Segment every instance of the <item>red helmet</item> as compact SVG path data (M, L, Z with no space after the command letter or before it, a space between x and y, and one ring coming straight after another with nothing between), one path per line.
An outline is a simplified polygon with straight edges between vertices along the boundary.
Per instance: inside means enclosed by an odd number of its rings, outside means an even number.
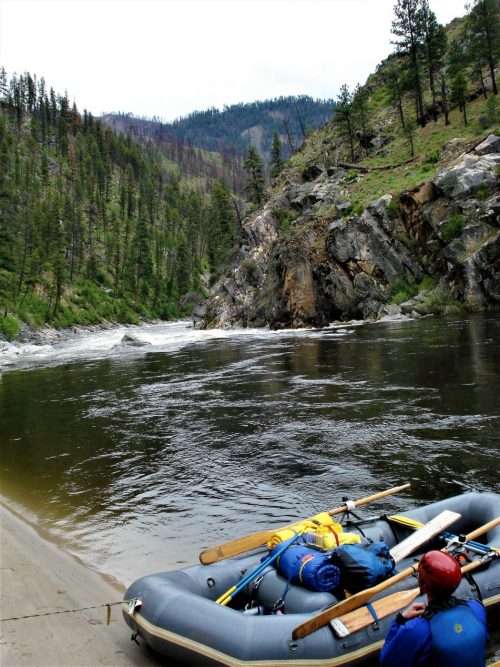
M422 593L426 593L433 597L446 597L452 594L459 584L462 577L460 565L454 558L445 552L433 550L426 553L419 562L418 571L420 589Z

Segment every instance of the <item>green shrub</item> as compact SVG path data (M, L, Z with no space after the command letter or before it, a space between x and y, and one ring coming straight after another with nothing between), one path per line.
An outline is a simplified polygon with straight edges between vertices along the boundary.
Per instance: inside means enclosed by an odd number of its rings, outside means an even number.
M475 198L481 200L486 200L489 196L490 192L489 187L487 183L482 183L478 188L475 193Z
M252 285L255 286L257 285L261 277L261 271L259 267L254 260L248 258L241 261L241 267L245 273L247 281Z
M416 295L419 291L417 285L409 281L409 279L405 277L400 277L390 284L390 302L396 304L406 301Z
M180 313L178 305L173 302L169 302L165 304L165 305L161 314L161 319L166 320L174 320L180 318Z
M426 161L431 164L435 164L439 161L440 157L440 153L439 149L435 149L435 150L431 152Z
M8 340L12 340L16 336L19 331L19 326L18 321L13 317L8 315L0 317L0 333Z
M466 222L465 215L457 213L452 216L443 226L441 232L442 237L445 242L449 243L459 235Z
M460 307L458 303L453 298L448 290L441 288L436 288L427 294L424 301L424 305L428 312L439 313L448 312L446 313L456 312Z
M397 218L399 214L399 208L397 204L394 200L392 200L387 203L386 208L387 213L389 218L393 220Z
M277 220L279 229L282 233L287 231L292 223L299 217L299 213L292 209L279 209L275 212L275 216Z
M435 280L432 276L428 275L425 275L418 287L419 287L419 291L426 291L431 290L435 288Z
M364 212L365 208L363 204L361 203L356 203L352 208L352 213L355 215L360 215Z
M499 106L496 95L490 95L487 100L486 106L487 112L487 116L491 119L492 123L496 123L500 118L500 111Z

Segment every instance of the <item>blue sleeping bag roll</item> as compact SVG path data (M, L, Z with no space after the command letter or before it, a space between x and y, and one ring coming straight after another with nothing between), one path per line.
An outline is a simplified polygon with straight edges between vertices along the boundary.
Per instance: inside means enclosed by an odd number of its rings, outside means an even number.
M340 582L340 569L330 562L330 554L319 552L299 542L289 546L275 562L278 571L291 582L302 585L312 590L324 592L337 588ZM283 548L285 542L278 545L275 549ZM275 552L274 548L271 555Z

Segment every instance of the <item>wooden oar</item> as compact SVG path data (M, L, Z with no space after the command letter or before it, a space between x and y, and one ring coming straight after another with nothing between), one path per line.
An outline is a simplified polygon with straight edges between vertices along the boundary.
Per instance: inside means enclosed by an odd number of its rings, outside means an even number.
M420 588L417 587L412 589L404 591L400 591L375 601L371 604L379 620L395 613L411 604L415 598L420 595ZM368 608L364 606L338 618L332 619L331 625L339 637L344 637L374 623L374 619ZM461 568L463 574L475 569L500 556L498 549L494 548L476 560L466 565Z
M293 639L305 637L330 622L331 620L356 609L367 602L375 595L404 579L417 571L418 563L409 567L383 582L363 591L359 592L316 615L307 621L298 626L293 630L292 635ZM500 517L498 517L465 536L467 541L472 541L477 537L489 531L500 523ZM446 547L441 551L447 551ZM418 531L413 535L418 535Z
M301 519L292 524L272 529L258 532L206 549L200 553L199 557L201 564L211 564L219 561L251 550L260 547L270 540L276 532L288 529L300 523ZM372 502L387 496L395 494L410 487L409 483L386 490L365 498L354 501L350 501L338 507L328 511L328 515L332 516ZM313 519L311 518L304 521Z

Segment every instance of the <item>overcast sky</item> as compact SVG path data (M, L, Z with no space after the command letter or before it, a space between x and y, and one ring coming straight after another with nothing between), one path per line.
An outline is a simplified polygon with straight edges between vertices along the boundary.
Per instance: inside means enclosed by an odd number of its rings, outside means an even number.
M88 109L95 115L112 111L123 111L150 117L157 116L168 121L196 110L287 95L306 94L321 98L335 98L341 85L363 83L379 62L391 52L391 24L395 0L0 0L0 60L9 75L27 71L41 77L59 93L68 92L71 101L75 100L80 110ZM440 22L445 23L465 13L463 0L429 0Z

